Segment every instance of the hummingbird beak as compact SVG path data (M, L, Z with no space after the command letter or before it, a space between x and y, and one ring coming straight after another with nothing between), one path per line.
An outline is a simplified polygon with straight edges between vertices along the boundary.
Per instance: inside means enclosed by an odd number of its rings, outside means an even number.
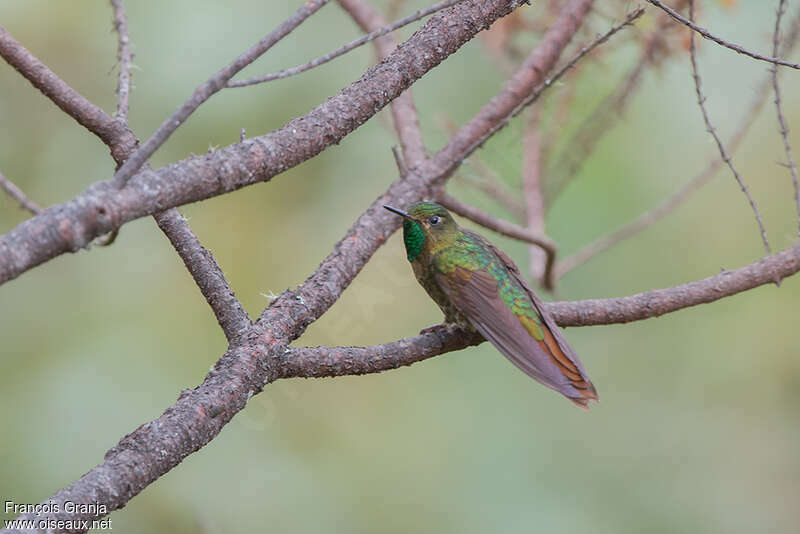
M386 205L382 206L388 210L407 219L411 219L411 216L406 212L402 210Z

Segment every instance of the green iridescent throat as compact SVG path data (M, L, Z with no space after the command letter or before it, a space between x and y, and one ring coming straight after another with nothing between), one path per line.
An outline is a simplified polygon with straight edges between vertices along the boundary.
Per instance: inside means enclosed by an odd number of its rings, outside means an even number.
M403 222L403 229L404 241L407 253L407 257L408 261L413 261L420 256L423 250L423 246L425 239L425 235L423 230L417 222L406 219Z

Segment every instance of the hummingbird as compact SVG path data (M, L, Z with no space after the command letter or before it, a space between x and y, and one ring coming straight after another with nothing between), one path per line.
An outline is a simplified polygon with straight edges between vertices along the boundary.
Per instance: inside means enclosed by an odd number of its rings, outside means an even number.
M454 324L469 331L477 331L515 365L533 379L562 394L581 408L588 409L589 400L598 401L597 392L578 357L536 295L522 277L518 268L506 254L478 233L460 227L445 208L433 202L419 202L409 205L406 211L389 206L383 208L403 217L403 236L406 253L417 280L445 314L444 322Z

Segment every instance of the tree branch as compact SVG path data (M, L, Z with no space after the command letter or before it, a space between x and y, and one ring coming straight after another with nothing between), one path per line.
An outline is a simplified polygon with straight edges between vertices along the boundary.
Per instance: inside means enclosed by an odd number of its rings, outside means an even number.
M403 165L406 171L415 169L427 160L415 105L410 87L394 100L390 107L395 127L403 153ZM385 27L385 21L377 11L361 0L337 0L341 6L364 31L370 31L376 28ZM384 59L390 55L397 45L393 38L387 36L386 38L379 38L374 41L379 59ZM443 9L448 6L436 4L440 7L433 12Z
M721 158L714 158L707 164L706 168L660 204L612 233L598 238L572 255L565 258L556 264L554 277L558 280L573 269L583 264L596 255L639 233L675 210L713 178L724 162ZM770 75L763 80L737 129L728 142L728 150L734 154L759 115L770 89ZM800 12L793 20L782 48L783 54L787 54L793 50L800 35Z
M654 290L621 298L545 303L547 309L561 326L590 326L626 323L656 317L700 304L709 303L796 274L800 269L800 244L733 271L725 271L715 276L670 288ZM385 344L368 347L293 347L283 356L281 378L303 377L307 378L326 377L374 373L412 364L434 356L480 344L484 341L478 334L465 332L450 325L446 328Z
M173 207L219 195L269 179L316 155L339 141L374 115L422 76L454 52L481 30L522 4L524 0L468 0L433 16L414 35L358 80L305 115L270 133L202 156L195 156L157 170L143 169L120 191L107 182L98 182L71 201L51 207L0 238L0 284L56 256L84 247L94 239L131 220Z
M545 235L524 227L494 217L477 208L464 203L443 192L438 200L444 206L451 211L497 233L537 246L546 253L547 258L545 272L550 271L557 252L556 244Z
M437 180L444 179L443 169L456 168L458 161L439 156L442 167L428 160L405 179L398 180L361 216L315 272L297 289L283 293L267 308L242 341L223 355L200 387L183 392L174 405L167 409L161 417L136 429L107 453L104 461L72 485L56 493L53 502L91 502L107 504L109 512L123 506L142 489L214 438L232 417L268 382L287 375L282 366L293 350L287 345L330 308L374 253L399 226L400 221L380 207L385 203L405 205L423 197ZM378 110L480 29L517 6L504 0L472 0L433 17L419 32L362 79L314 111L271 134L183 163L184 167L172 166L176 177L165 171L142 170L123 191L106 193L116 210L114 222L127 220L150 201L161 209L198 192L189 189L202 189L201 195L213 196L208 191L228 191L267 178L310 157L346 135ZM581 313L582 303L549 304L558 320L573 315L587 324L618 321L637 308L653 314L674 304L668 295L655 294L633 302L585 301L587 313ZM788 250L760 261L757 271L742 275L734 271L735 283L744 275L743 287L766 272L777 277L790 274L783 262L773 265L772 260ZM553 63L570 37L552 33L542 44L542 64ZM81 513L45 517L60 519L95 519L99 514ZM97 204L87 203L87 197L82 195L84 206L70 214L93 214ZM0 242L0 263L11 254L7 238ZM792 273L800 268L800 251L784 260L793 264ZM700 287L682 292L691 300L701 297ZM707 298L731 288L722 280ZM439 343L436 339L417 341L413 338L410 344ZM562 31L576 30L578 26L561 25ZM196 172L191 180L180 174ZM65 213L51 207L52 213ZM566 9L565 17L575 13Z
M225 84L227 88L245 87L284 78L290 77L315 68L367 43L432 14L452 6L464 0L447 0L433 5L428 8L419 10L412 14L391 24L382 23L380 27L373 30L366 29L369 33L329 53L301 65L275 72L242 80L232 80ZM355 2L339 2L355 18L359 18L351 9L359 10L361 8L345 7L349 6L355 6ZM364 10L374 11L371 6L363 4ZM359 23L362 27L368 25Z
M710 33L707 29L697 26L690 20L685 18L675 11L658 0L646 0L651 4L661 9L671 16L675 20L685 25L703 37L716 43L724 47L757 60L763 61L796 69L800 69L800 64L789 62L778 58L761 55L751 51L737 44L729 42Z
M777 65L773 65L771 70L772 76L772 83L774 91L776 111L785 153L787 158L787 163L792 181L795 195L795 201L798 217L798 226L800 235L800 185L798 182L798 173L792 150L791 144L789 140L789 132L786 120L783 112L781 94L778 81L778 72ZM785 10L785 0L779 0L773 37L773 56L778 55L780 44L780 30L781 20Z
M209 303L229 341L238 340L251 322L230 288L212 254L202 247L185 220L175 208L154 215L158 224L175 247L201 291ZM18 71L39 89L43 81L47 84L42 91L57 104L60 100L70 105L65 111L97 136L111 149L111 154L120 166L136 147L136 139L125 120L113 118L84 98L11 38L7 36L6 41L0 41L0 52L11 50L21 51L14 55ZM129 48L129 38L122 0L112 0L117 22L124 21L116 26L121 29L120 43L125 42ZM127 98L120 97L120 104L127 114ZM124 83L121 75L120 84L130 83L130 75ZM42 77L33 76L35 72L42 73ZM105 128L111 124L115 124L115 128ZM91 117L86 116L90 110Z
M636 90L640 85L646 67L655 61L656 54L665 47L665 34L670 27L679 28L672 24L670 17L664 14L659 19L657 25L650 33L636 63L622 79L615 89L602 100L575 130L575 132L565 144L568 148L561 153L555 163L551 166L545 190L546 201L551 204L582 168L587 159L593 152L597 144L613 127L612 121L621 117ZM675 7L680 10L688 0L679 0Z
M520 69L506 83L501 91L495 96L466 124L452 137L448 144L434 156L434 161L443 168L449 167L454 168L486 139L497 130L540 84L544 83L546 74L551 70L561 53L578 29L592 4L592 0L570 0L562 9L557 21L551 26L542 38L539 44L522 64Z
M118 97L117 114L117 118L127 123L127 118L129 107L129 100L131 81L131 71L133 59L131 48L127 21L127 17L124 6L123 0L110 0L112 7L114 19L114 27L118 35L118 53L119 71L117 93Z
M561 77L583 57L623 28L631 24L644 13L644 9L639 9L629 14L623 22L611 29L588 46L583 49L550 78L545 78L545 74L552 68L561 52L579 27L591 4L591 0L571 0L562 10L561 15L554 25L550 27L539 45L525 61L522 68L507 83L501 93L497 95L451 139L450 143L436 154L434 162L446 169L442 176L447 176L468 156L508 123L528 105L535 101L542 93ZM449 161L450 167L443 167Z
M440 169L428 162L424 167L426 179L410 172L407 178L398 180L358 220L310 278L296 290L283 293L264 312L243 343L231 348L219 361L202 385L192 391L184 392L176 404L167 410L158 420L140 427L107 454L105 461L72 485L53 496L54 502L103 502L112 511L122 506L146 486L213 438L234 414L243 408L250 396L260 391L264 384L280 376L276 361L284 356L289 342L300 336L308 324L320 317L338 298L377 249L399 227L399 221L380 207L386 203L404 205L423 198ZM484 12L490 16L502 9L510 9L504 0L503 5ZM444 26L452 29L473 27L460 23ZM489 2L476 3L476 8L488 9ZM78 518L95 519L95 515L87 514ZM477 28L487 24L485 20Z
M310 16L326 4L330 0L308 0L293 15L228 65L219 71L203 84L197 87L190 98L164 122L159 127L125 162L117 171L113 179L114 184L119 188L125 185L150 157L197 108L217 92L224 88L226 83L238 72L258 58L297 27Z
M735 167L723 144L711 122L705 104L705 97L702 91L702 85L697 63L695 40L695 34L691 32L690 39L690 58L692 69L692 75L694 82L698 105L699 106L708 132L713 138L718 148L721 158L728 166L736 181L751 207L757 223L767 255L771 253L771 249L761 215L754 200ZM694 19L694 4L693 0L689 0L690 19Z
M111 154L115 161L122 161L127 155L124 147L135 146L137 141L124 122L113 118L74 90L12 37L4 28L0 26L0 55L36 88L57 105L63 111L101 139L111 150ZM0 255L0 271L3 271L3 259ZM0 274L0 282L5 281L4 277Z
M698 174L677 191L653 209L642 214L632 221L608 235L598 238L572 255L565 258L558 263L555 268L555 275L556 281L575 268L585 263L596 255L641 232L672 212L684 203L715 176L724 163L722 159L715 157L707 165L703 171ZM764 103L769 87L769 83L763 83L747 113L741 122L737 130L728 143L730 153L734 154L757 117Z
M461 330L451 324L445 329L438 329L414 337L369 347L290 347L284 355L280 365L282 378L315 378L370 374L410 365L428 358L483 343L484 339L480 334Z
M238 343L253 325L230 286L212 253L204 248L176 207L154 216L159 227L167 237L180 256L214 313L229 343Z
M39 205L30 199L21 189L8 179L0 172L0 188L4 190L8 195L19 203L22 208L30 212L34 215L41 213L42 209Z
M490 198L504 206L509 211L519 220L525 220L525 203L519 198L519 194L502 181L494 170L490 168L483 162L479 153L473 153L468 162L478 176L474 177L463 171L455 177L460 179L465 183L482 192ZM458 128L446 114L442 113L439 116L444 130L452 136L457 132Z

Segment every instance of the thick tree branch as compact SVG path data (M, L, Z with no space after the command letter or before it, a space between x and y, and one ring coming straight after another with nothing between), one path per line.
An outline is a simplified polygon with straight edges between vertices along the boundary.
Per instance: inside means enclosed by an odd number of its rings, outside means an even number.
M544 303L560 326L583 326L625 323L656 317L692 306L712 302L796 274L800 269L800 244L796 246L733 271L724 271L716 276L665 289L660 289L621 298ZM300 377L325 377L374 373L412 364L434 356L480 344L484 341L480 336L450 327L389 343L368 347L292 347L285 355L281 365L283 378Z
M230 288L212 254L202 247L185 220L175 208L154 215L155 219L183 260L212 309L229 341L237 340L250 325L250 321ZM34 72L46 72L44 79L48 85L48 91L42 91L56 103L63 101L69 108L64 110L107 144L117 164L121 165L136 147L136 138L122 118L115 119L92 104L59 78L30 53L25 51L16 55L18 71L36 86L39 81ZM120 32L120 47L130 47L124 8L121 0L112 0L117 28ZM0 51L22 48L8 36L6 42L0 42ZM122 70L129 69L125 82L120 76L120 86L130 83L129 62L123 61ZM127 115L127 99L120 95L119 106ZM117 124L120 128L106 129L101 125ZM121 57L130 57L130 53L121 53Z
M104 503L111 512L121 507L153 481L214 438L235 413L242 409L250 397L280 375L276 365L287 349L287 344L301 335L306 327L320 316L334 303L375 251L398 228L399 222L379 206L388 202L402 205L421 199L433 178L424 180L411 173L407 178L396 181L359 219L312 276L299 288L278 297L262 315L258 326L251 329L244 341L231 348L217 363L204 382L194 390L186 392L157 420L141 426L107 453L104 461L70 486L56 493L50 500L62 504L66 501ZM455 33L439 30L433 43L446 44L448 37L456 39L453 50L468 39L460 30L477 31L515 6L502 1L494 5L486 1L473 3L473 10L451 13L450 23L443 26ZM96 519L100 514L83 513L68 514L51 514L47 519ZM461 14L472 14L470 19L458 21ZM426 164L428 171L436 168Z
M658 0L646 0L651 4L663 10L671 16L672 18L688 27L705 38L715 42L724 47L757 60L763 61L796 69L800 69L800 64L789 62L778 58L761 55L751 51L737 44L729 42L712 34L706 29L698 26L675 11Z
M433 159L440 166L449 161L451 166L444 171L443 176L448 176L462 161L507 124L527 106L538 99L542 93L565 74L579 61L597 47L604 43L620 30L631 24L645 12L641 8L628 14L623 22L615 26L582 49L551 77L545 79L545 74L551 69L557 58L551 55L553 51L561 52L577 29L587 12L591 2L586 0L573 0L562 9L562 15L544 36L541 42L525 62L522 69L508 82L501 93L496 96L468 123L451 140ZM565 34L570 35L564 41Z
M407 171L412 170L423 164L427 159L414 101L410 87L394 100L390 107L393 119L404 157L403 166ZM342 7L364 31L370 31L385 26L385 22L379 13L362 0L337 0ZM379 38L374 41L380 60L388 57L398 44L389 36ZM448 6L441 6L436 11L440 10Z
M125 162L117 171L113 179L116 186L122 188L150 157L195 110L217 92L224 88L226 83L238 72L257 59L278 42L290 33L309 17L326 4L330 0L308 0L293 15L228 65L219 71L203 84L197 87L190 98L164 122L159 127Z
M547 74L553 67L564 49L577 31L593 2L592 0L571 0L563 6L559 17L542 38L539 44L523 63L520 69L506 83L502 90L495 96L466 124L452 137L448 144L433 157L438 166L451 172L474 150L491 135L499 129L529 97L536 87L545 83Z
M105 461L72 485L53 495L54 502L102 502L112 511L123 506L142 489L214 438L234 415L268 382L281 377L302 375L288 373L283 367L294 350L287 345L300 336L306 327L329 309L374 253L399 226L399 220L379 207L385 203L405 205L427 194L434 182L459 163L441 156L442 167L427 161L405 179L398 180L361 216L315 272L301 286L278 297L242 341L222 356L201 386L183 392L176 403L156 420L139 427L106 454ZM176 174L198 170L198 180L172 188L168 171L142 171L122 192L106 193L127 217L141 207L139 196L164 208L177 199L189 197L191 187L203 189L202 198L267 178L312 156L343 137L376 112L375 104L385 105L416 79L398 79L409 72L421 76L478 30L517 5L485 0L468 2L434 17L410 40L369 72L363 84L356 83L332 100L277 132L224 150L218 161L214 155L189 160ZM723 280L703 297L704 287L682 289L678 296L653 292L630 298L636 302L600 301L585 301L587 313L581 313L583 303L548 304L560 321L573 315L577 325L624 321L633 312L651 316L682 307L679 298L713 300L732 287ZM800 269L800 251L783 260L793 264L791 268L770 262L787 251L762 260L755 272L741 274L747 267L727 274L744 289L758 285L757 280L765 272L774 277L786 276ZM385 354L411 346L423 353L436 351L440 340L414 338L388 349ZM562 48L550 48L553 57L542 62L554 62ZM570 38L553 34L551 38L564 45ZM372 361L361 370L386 368ZM402 58L410 56L412 64L403 72ZM4 243L0 241L0 261L5 258ZM463 338L443 347L457 347ZM383 81L369 86L370 77ZM81 518L94 519L94 514L77 515ZM350 370L362 365L354 360ZM94 210L95 203L81 209ZM416 55L421 49L430 56Z
M285 354L280 365L282 378L315 378L370 374L410 365L431 357L482 343L486 340L478 333L463 331L449 324L447 329L439 329L410 338L405 338L394 342L368 347L291 347Z
M143 169L120 191L107 182L99 182L71 201L51 207L0 238L0 283L10 280L27 270L68 251L78 251L92 240L131 220L177 206L226 193L248 185L264 181L314 156L339 141L374 115L422 76L454 52L481 30L522 4L524 0L468 0L433 16L414 35L358 80L307 114L268 134L201 156L196 156L157 170Z
M432 14L457 4L464 0L447 0L433 5L428 8L419 10L412 14L391 24L382 23L380 27L371 30L365 29L369 33L329 53L301 65L275 72L242 80L231 80L225 86L229 88L244 87L289 77L313 69L371 41L375 40L396 30ZM354 18L359 19L358 12L361 8L355 6L354 2L340 2L344 8L348 10ZM363 4L365 10L374 11L371 6ZM358 23L363 26L367 24Z

